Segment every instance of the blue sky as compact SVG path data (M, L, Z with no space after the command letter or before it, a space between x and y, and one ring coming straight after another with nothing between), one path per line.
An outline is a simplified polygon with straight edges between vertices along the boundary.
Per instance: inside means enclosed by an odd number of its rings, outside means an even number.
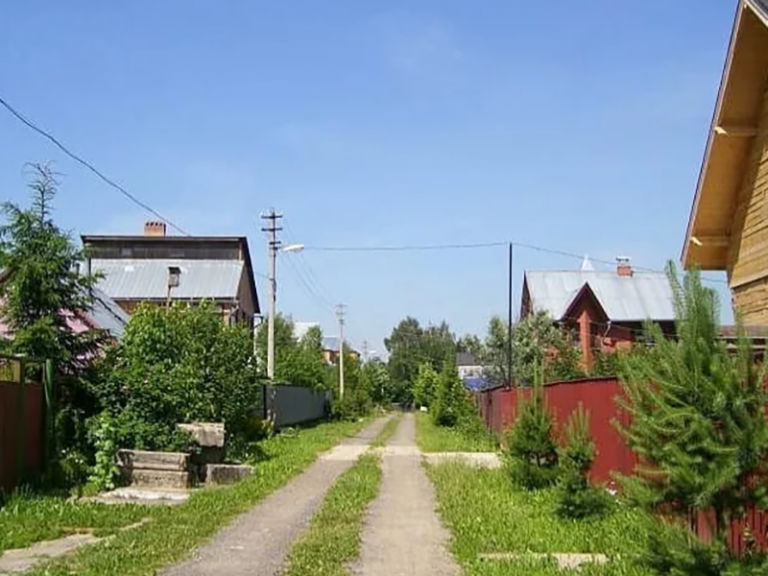
M680 253L736 2L584 0L570 12L563 3L447 0L298 2L228 1L48 2L10 2L0 19L0 95L153 207L194 234L248 235L257 270L266 273L266 249L257 214L273 206L286 215L287 240L312 246L465 243L512 240L607 259L629 254L637 265L657 268ZM317 320L332 333L334 316L325 301L348 304L348 333L358 347L365 338L375 350L398 320L409 313L426 322L446 319L456 331L484 333L488 318L506 308L506 249L403 253L334 253L311 251L280 256L278 307L298 320ZM63 176L56 209L60 224L76 233L138 233L147 215L0 110L0 198L26 203L24 162L52 159ZM516 295L525 269L577 269L580 261L518 248L515 253ZM311 268L310 291L295 277Z

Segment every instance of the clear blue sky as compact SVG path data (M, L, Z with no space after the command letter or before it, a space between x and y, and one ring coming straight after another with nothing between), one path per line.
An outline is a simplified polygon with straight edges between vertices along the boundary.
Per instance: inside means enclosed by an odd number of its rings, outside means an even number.
M212 1L61 2L9 2L0 19L0 95L163 214L195 234L248 235L257 270L266 273L266 249L256 216L273 205L285 214L291 241L318 246L485 242L511 239L610 260L622 253L641 266L662 267L666 259L679 256L734 13L735 1L649 0L642 2L583 0L575 11L563 3L447 0L298 2ZM457 332L484 332L488 318L506 308L506 249L387 254L308 252L280 257L278 306L298 320L318 320L330 334L334 326L332 312L295 279L288 258L300 269L310 266L328 301L348 303L348 333L357 346L366 338L376 350L397 320L410 313L425 322L446 319ZM64 175L58 201L58 221L75 233L140 233L146 214L0 110L0 198L26 203L24 162L52 159ZM576 269L580 261L520 249L515 252L516 294L525 269Z

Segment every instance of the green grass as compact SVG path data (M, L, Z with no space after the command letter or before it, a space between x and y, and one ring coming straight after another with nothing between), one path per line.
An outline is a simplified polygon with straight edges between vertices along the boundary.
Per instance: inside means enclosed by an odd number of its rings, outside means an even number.
M149 516L150 510L144 506L114 505L72 502L58 497L17 495L11 497L0 510L0 553L5 550L26 547L35 542L54 539L75 533L92 532L98 537L114 533L117 529L137 522Z
M447 463L427 467L427 472L436 488L439 510L444 522L453 534L452 550L469 576L515 575L546 576L559 574L554 562L531 559L508 561L478 560L477 554L495 552L526 553L603 553L615 559L608 565L583 567L581 574L607 576L646 576L647 572L634 565L632 559L640 553L646 540L649 519L641 513L618 504L614 512L601 520L581 521L562 520L555 515L555 493L553 489L536 492L523 492L512 487L506 470L477 469L457 463Z
M373 447L384 447L395 432L400 422L403 413L398 412L392 416L378 435L371 445Z
M309 527L296 542L289 556L288 566L283 576L347 576L347 564L358 558L360 550L361 533L365 516L368 506L377 496L381 479L381 473L378 456L367 454L360 457L356 464L341 476L329 491L321 508L314 516Z
M423 452L494 452L498 450L498 444L495 437L484 429L483 425L479 422L470 429L461 427L451 428L440 427L434 424L428 413L416 412L416 443Z
M205 541L237 515L246 511L314 461L319 453L332 447L342 438L358 431L367 421L353 423L341 422L324 423L289 434L280 434L261 443L264 455L253 476L234 486L208 489L195 493L185 505L166 508L153 508L150 514L152 521L140 529L120 532L111 540L84 548L72 555L52 562L30 573L39 576L61 576L73 574L98 575L120 574L124 576L153 575L161 566L181 560L192 549Z

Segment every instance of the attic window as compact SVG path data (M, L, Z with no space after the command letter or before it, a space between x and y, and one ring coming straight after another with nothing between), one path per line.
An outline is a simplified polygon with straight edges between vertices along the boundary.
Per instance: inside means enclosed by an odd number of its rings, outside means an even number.
M129 247L124 247L120 249L120 256L123 257L131 257L132 255L132 249Z

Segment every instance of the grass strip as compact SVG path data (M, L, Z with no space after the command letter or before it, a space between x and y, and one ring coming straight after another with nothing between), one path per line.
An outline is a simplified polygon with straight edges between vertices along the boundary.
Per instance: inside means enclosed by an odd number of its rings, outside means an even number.
M580 574L599 576L645 576L649 573L631 562L644 548L650 520L644 513L620 504L604 519L580 521L559 519L555 514L556 496L554 489L531 492L521 491L513 487L505 469L480 469L453 462L427 466L427 472L436 489L438 508L443 521L453 535L452 550L465 569L467 576L523 575L530 576L551 576L559 573L555 561L526 558L499 561L479 560L477 554L498 552L521 553L601 553L615 559L606 565L584 565Z
M485 429L482 423L478 422L470 428L460 426L453 428L441 427L436 425L428 413L416 412L416 443L423 452L496 452L498 448L498 443L495 437Z
M345 422L322 423L310 428L301 429L292 435L280 434L263 442L261 446L264 455L253 476L234 486L206 489L192 495L188 503L178 507L154 508L151 515L152 521L141 529L120 532L110 540L84 548L71 555L42 566L29 574L40 576L61 576L74 574L135 576L152 575L162 566L181 560L191 550L205 541L239 514L248 510L270 493L311 464L321 452L329 449L344 437L356 433L367 421L353 423Z
M119 528L133 524L151 515L149 508L142 506L120 505L110 505L88 502L76 502L57 497L21 493L12 495L0 510L0 555L5 549L24 548L39 541L56 539L70 534L90 532L99 537L115 533Z
M399 412L394 415L389 420L373 442L372 441L371 447L384 447L386 444L395 432L400 422L402 415L403 414Z
M348 574L347 565L359 557L362 527L368 506L377 496L382 475L379 463L379 457L373 454L367 454L360 457L355 465L340 476L328 492L321 508L314 516L308 528L295 543L289 557L287 568L283 576L344 576Z

